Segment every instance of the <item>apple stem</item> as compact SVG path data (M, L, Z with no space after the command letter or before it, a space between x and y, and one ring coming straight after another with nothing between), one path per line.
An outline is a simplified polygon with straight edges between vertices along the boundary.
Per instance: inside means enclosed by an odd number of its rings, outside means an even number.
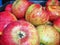
M51 3L52 1L52 5L57 5L55 4L59 1L57 0L52 0Z
M46 44L40 43L40 45L44 45Z
M53 0L52 0L52 4L55 5L55 1Z

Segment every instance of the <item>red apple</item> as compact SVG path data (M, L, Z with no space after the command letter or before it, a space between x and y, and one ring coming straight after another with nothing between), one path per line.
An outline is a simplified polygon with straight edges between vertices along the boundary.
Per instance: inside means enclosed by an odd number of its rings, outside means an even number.
M28 9L25 16L25 19L30 22L34 25L36 26L41 24L45 24L49 19L49 15L47 14L46 10L44 10L40 4L32 4Z
M12 12L12 4L8 4L7 6L6 4L5 11L9 11Z
M25 0L18 0L14 2L12 8L13 15L14 13L16 17L19 18L19 19L24 17L27 9L32 3Z
M60 36L59 32L58 31L57 32L55 28L49 25L41 25L37 26L37 28L39 37L40 45L59 45L59 40L60 42L59 38L60 39L59 35Z
M4 33L2 37L3 44L1 44L4 45L4 44L7 45L39 45L38 36L38 35L37 31L33 25L28 22L21 20L20 21L16 21L11 23L5 28Z
M17 21L16 17L11 13L7 11L3 11L5 12L1 12L0 15L0 35L2 35L3 29L10 23L14 21Z
M58 18L54 21L53 25L57 30L59 33L60 31L60 17Z

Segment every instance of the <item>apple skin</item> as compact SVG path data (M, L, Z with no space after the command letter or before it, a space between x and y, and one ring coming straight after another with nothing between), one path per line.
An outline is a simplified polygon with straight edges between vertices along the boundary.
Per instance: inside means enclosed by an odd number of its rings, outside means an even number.
M26 21L25 18L22 18L18 20L22 20Z
M50 18L48 19L51 21L53 21L60 16L60 10L59 1L57 0L48 0L46 4L46 9L49 14Z
M7 6L6 4L5 11L9 11L12 12L12 4L8 4Z
M59 33L60 32L56 31L56 29L49 25L40 25L38 26L37 27L38 32L40 39L39 37L40 41L40 45L59 45Z
M17 19L13 14L8 11L4 11L0 13L0 35L2 35L3 31L4 28L10 23L14 21L17 21Z
M53 22L53 26L57 29L58 32L60 32L60 17L58 18Z
M53 21L59 17L60 17L60 6L54 5L49 5L51 6L47 6L46 9L49 14L49 18L50 16L49 20L52 21Z
M46 6L53 5L58 5L59 3L59 1L57 0L49 0L46 2Z
M30 22L31 23L36 26L41 25L39 24L44 24L49 20L49 16L46 10L44 10L44 8L39 4L33 4L27 9L25 17L26 21Z
M32 3L25 0L18 0L14 2L12 8L13 15L14 13L16 17L19 18L19 19L24 17L27 9Z
M3 41L2 45L4 44L7 45L39 45L39 43L38 39L39 41L38 37L39 39L38 34L36 29L31 23L21 20L20 21L16 21L11 23L4 29L4 33L2 37L2 41ZM23 34L23 36L20 35ZM23 32L23 33L22 34L22 32Z

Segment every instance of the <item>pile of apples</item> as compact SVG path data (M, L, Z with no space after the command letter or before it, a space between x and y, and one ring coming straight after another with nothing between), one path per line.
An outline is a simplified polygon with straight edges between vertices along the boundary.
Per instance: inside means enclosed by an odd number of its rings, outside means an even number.
M9 4L6 6L4 11L0 12L0 45L60 45L60 2L57 0L49 0L46 2L46 6L44 7L40 4L36 4L32 2L31 2L28 0L16 0L16 2L15 0L13 4Z

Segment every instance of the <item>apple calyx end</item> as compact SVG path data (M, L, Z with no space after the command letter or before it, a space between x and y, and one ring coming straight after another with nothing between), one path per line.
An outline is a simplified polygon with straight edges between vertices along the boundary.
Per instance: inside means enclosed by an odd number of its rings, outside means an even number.
M21 31L20 32L19 36L21 40L23 38L26 36L25 32Z

